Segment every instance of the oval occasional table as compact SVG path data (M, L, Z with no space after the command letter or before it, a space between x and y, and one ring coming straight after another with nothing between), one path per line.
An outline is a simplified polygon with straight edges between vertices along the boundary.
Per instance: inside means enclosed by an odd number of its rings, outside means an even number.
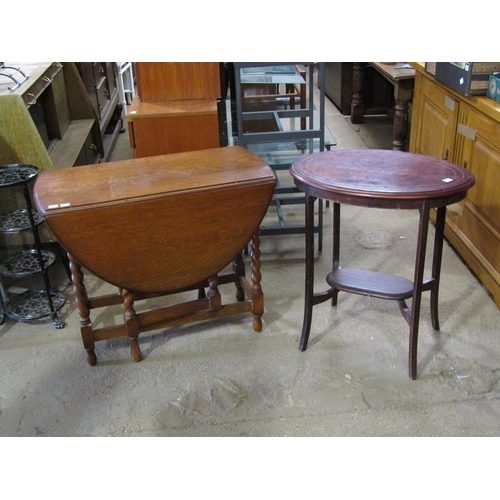
M434 329L439 331L438 308L438 296L446 211L446 206L462 200L475 182L473 175L465 169L446 161L423 155L389 150L340 150L312 154L291 165L290 170L296 186L306 194L306 257L304 317L299 349L303 352L307 347L314 306L331 298L332 305L336 305L339 291L352 293L397 301L402 314L409 325L409 375L411 379L417 379L417 345L422 291L430 291L431 320ZM418 209L420 214L413 281L398 276L357 269L341 268L339 259L340 239L340 207L342 203L359 206L388 209ZM325 277L330 289L314 294L314 203L316 199L333 200L333 270ZM424 270L430 209L437 210L431 278L424 280ZM412 298L411 307L405 302Z

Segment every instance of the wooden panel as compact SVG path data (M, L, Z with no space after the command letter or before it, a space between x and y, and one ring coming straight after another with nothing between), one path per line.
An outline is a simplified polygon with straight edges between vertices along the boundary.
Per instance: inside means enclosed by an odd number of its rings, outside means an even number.
M475 138L470 158L468 162L468 168L476 177L476 187L469 193L468 201L476 207L487 224L493 227L497 234L500 234L500 198L499 194L500 178L500 125L490 120L475 112L471 112L469 122L469 128L475 132ZM497 256L500 260L500 251Z
M85 120L73 120L67 130L62 140L58 141L57 142L51 152L51 158L53 163L56 168L72 167L79 157L80 151L87 140L92 131L95 121L91 119Z
M134 121L131 130L131 143L134 148L134 157L137 158L213 148L219 146L218 116L214 115L185 115L148 118Z
M469 191L466 199L447 210L445 234L451 243L493 296L496 304L500 309L500 198L497 193L500 182L500 105L491 99L484 97L463 97L435 82L433 78L425 73L420 63L412 63L417 70L414 106L414 116L411 143L411 150L440 157L447 148L450 152L449 160L465 167L475 176L476 184ZM455 108L450 115L450 106ZM450 139L448 132L455 135Z
M63 72L62 72L55 76L51 86L50 87L51 92L48 93L53 96L54 106L52 114L53 118L56 120L58 133L56 135L58 139L62 139L71 122L71 117L69 111L67 96L66 86Z
M95 275L119 287L148 292L158 292L178 289L206 279L225 267L248 242L264 215L275 185L266 184L217 190L212 192L183 194L160 200L140 201L99 209L91 209L64 215L58 215L48 219L48 224L66 250ZM93 235L98 235L97 240L93 240L81 228L92 228Z
M163 101L191 99L208 99L220 98L221 94L220 71L220 63L216 62L136 62L137 93L142 101Z
M500 182L500 124L480 113L462 101L460 126L457 130L457 136L464 144L461 156L456 156L456 162L466 166L476 178L476 185L470 190L466 199L461 205L463 209L457 213L448 213L447 221L448 227L453 234L450 238L472 269L494 296L496 303L500 308L500 199L498 195L498 186Z
M129 132L130 142L136 158L220 147L217 105L215 99L205 99L147 103L135 98L127 116L129 123Z
M419 91L420 95L418 114L418 120L415 125L416 126L415 135L412 139L411 151L439 158L452 158L459 104L440 88L428 83L426 79L418 78L418 83L421 87Z

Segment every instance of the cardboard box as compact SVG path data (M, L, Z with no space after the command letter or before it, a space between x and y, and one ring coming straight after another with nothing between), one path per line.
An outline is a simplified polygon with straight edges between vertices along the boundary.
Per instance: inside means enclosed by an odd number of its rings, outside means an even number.
M435 70L435 79L461 94L466 96L471 95L486 95L489 81L489 75L500 70L500 62L437 62Z
M497 72L490 75L489 80L487 92L487 96L495 100L500 103L500 72Z

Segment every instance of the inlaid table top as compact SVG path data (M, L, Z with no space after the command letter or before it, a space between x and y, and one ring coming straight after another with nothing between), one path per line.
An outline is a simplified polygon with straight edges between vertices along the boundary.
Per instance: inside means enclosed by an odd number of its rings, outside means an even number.
M308 188L312 194L325 199L369 206L394 207L402 203L401 208L411 208L414 201L430 200L434 202L433 207L451 203L450 199L467 191L474 183L474 176L465 169L446 161L417 154L385 150L362 150L348 150L328 151L308 156L292 165L289 170L297 185L302 188Z

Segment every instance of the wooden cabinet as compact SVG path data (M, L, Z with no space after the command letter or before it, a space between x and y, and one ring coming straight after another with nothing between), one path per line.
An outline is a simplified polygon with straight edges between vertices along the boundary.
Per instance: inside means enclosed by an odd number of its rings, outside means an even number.
M219 124L222 107L220 105L221 88L220 63L158 63L136 62L137 94L128 111L127 117L131 149L135 158L216 148L221 145L221 136Z
M468 169L475 176L476 184L469 191L465 200L447 212L446 235L449 240L493 296L496 304L500 309L500 197L498 193L500 182L500 104L486 97L464 97L436 82L418 63L414 63L416 70L415 90L410 151L445 158Z
M414 94L412 128L411 151L436 157L447 159L453 158L459 103L448 91L416 73L416 89Z
M99 123L103 146L103 157L101 161L108 161L119 134L123 129L123 123L122 116L123 106L119 101L119 91L117 81L118 74L117 63L113 62L77 62L76 65L86 89ZM88 160L92 159L92 155L87 155ZM86 161L90 164L94 161Z

